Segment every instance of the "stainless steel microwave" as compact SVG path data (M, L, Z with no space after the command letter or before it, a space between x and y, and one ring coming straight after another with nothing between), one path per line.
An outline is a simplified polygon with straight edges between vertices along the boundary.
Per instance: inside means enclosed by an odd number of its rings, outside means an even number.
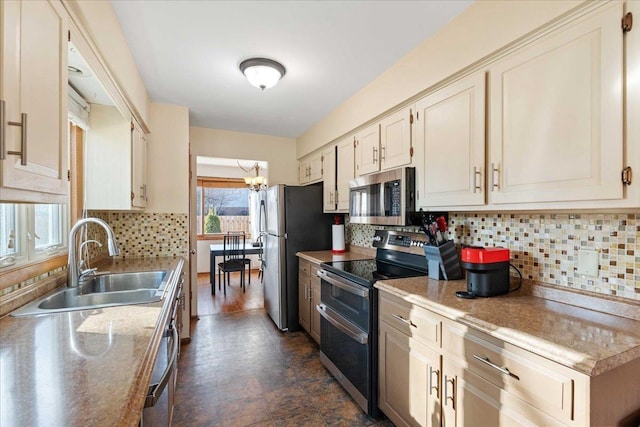
M359 177L350 181L349 222L354 223L384 225L394 225L403 226L411 223L407 215L415 209L415 167L405 167L392 170Z

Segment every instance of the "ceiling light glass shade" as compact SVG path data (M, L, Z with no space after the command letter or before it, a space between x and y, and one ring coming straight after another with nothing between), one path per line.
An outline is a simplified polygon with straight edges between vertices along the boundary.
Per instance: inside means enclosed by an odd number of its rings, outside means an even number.
M252 58L244 61L240 64L240 69L247 78L250 84L263 90L275 86L281 78L285 75L286 71L284 67L278 62L264 58Z

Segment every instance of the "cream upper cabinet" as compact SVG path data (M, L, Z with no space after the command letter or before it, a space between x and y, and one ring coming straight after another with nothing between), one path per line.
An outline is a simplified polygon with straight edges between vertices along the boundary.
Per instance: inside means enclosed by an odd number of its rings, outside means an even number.
M415 137L415 145L419 147L421 172L417 178L417 194L416 207L421 208L445 206L481 205L485 203L485 72L480 72L453 83L416 102Z
M132 184L131 189L132 195L132 199L131 203L133 207L143 208L147 206L148 198L147 169L147 154L148 142L145 134L138 124L134 120L133 125L131 141L132 145Z
M348 212L349 208L349 181L355 178L354 172L355 168L355 140L353 137L349 137L337 143L337 211L344 212Z
M67 46L68 32L66 16L61 4L56 1L1 1L0 8L2 31L0 76L1 122L0 131L2 200L53 203L68 203L67 82Z
M131 120L123 116L119 109L113 106L106 105L92 104L90 115L90 127L86 139L85 186L86 190L85 199L85 208L90 209L119 210L136 210L145 206L147 201L146 166L146 136Z
M379 155L380 147L380 125L377 123L358 132L355 136L355 160L356 176L359 176L379 171L380 169L380 159Z
M316 152L302 159L298 162L299 176L299 184L305 184L314 183L319 181L323 179L322 164L322 152Z
M614 2L522 47L489 67L489 168L488 172L489 200L491 204L619 199L623 198L623 185L620 177L623 166L623 66L624 62L623 33L620 23L623 15L623 2Z
M323 169L323 212L334 212L337 206L336 201L337 196L336 187L336 149L334 145L331 145L330 147L324 150L322 155Z
M384 118L380 123L380 160L381 170L391 169L411 164L412 160L412 138L411 131L413 120L413 111L415 107L411 106L403 109Z

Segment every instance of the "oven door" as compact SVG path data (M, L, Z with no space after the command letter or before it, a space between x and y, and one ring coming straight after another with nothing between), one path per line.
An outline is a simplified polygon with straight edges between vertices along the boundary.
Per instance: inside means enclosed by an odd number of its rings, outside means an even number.
M370 320L370 288L359 285L321 268L317 273L321 280L321 302L351 323L353 323L366 333L370 332L369 318Z
M321 316L321 361L349 393L364 411L368 413L368 402L370 398L370 377L369 337L367 333L321 302L315 307Z

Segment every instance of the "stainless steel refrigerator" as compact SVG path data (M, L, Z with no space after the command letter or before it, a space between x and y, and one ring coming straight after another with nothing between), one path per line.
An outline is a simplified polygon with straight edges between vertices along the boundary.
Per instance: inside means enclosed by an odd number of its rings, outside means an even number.
M307 186L298 186L276 185L268 188L266 198L266 232L264 236L264 255L263 268L265 309L280 330L296 331L300 329L298 318L298 260L296 253L300 251L331 250L331 227L334 215L323 213L322 184Z

